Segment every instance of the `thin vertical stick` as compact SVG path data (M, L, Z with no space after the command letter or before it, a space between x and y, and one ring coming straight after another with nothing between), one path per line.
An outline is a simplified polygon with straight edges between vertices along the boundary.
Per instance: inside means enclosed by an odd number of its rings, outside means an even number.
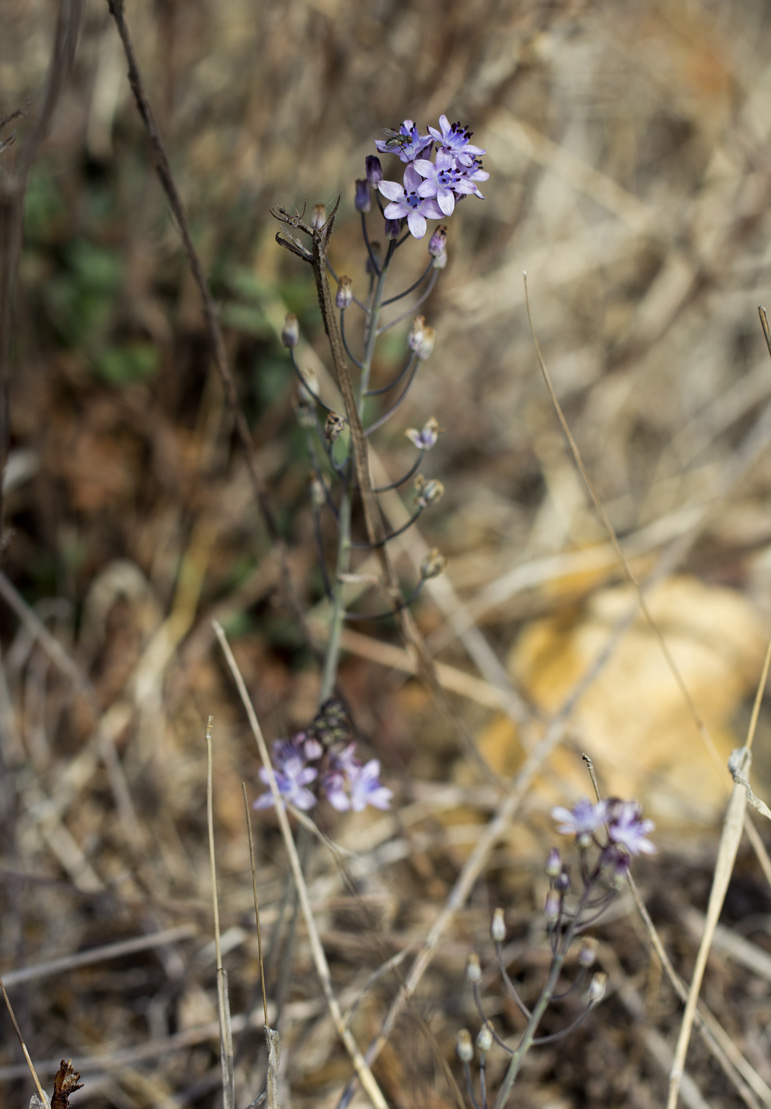
M751 750L763 695L771 662L771 640L769 642L757 691L745 747L733 752L729 765L736 779L726 812L705 921L704 930L691 980L670 1076L667 1109L676 1109L696 1008L708 957L734 865L743 830L747 800L747 792L737 775L748 778L751 761Z
M266 743L239 668L221 626L214 620L213 626L239 693L260 754L274 801L276 816L281 830L308 934L312 955L333 1023L350 1057L362 1086L376 1109L388 1109L387 1103L358 1045L343 1019L338 1000L334 992L328 963L314 918L307 887L283 800L280 794Z
M285 599L300 627L305 628L303 612L292 584L284 542L258 467L255 449L247 422L240 404L234 378L229 362L216 307L201 260L194 245L184 205L173 177L164 145L144 86L125 17L123 0L107 0L109 10L115 22L124 50L128 65L128 79L154 155L156 171L177 223L189 265L201 296L206 327L217 371L220 377L244 454L256 501L277 555Z
M259 907L253 837L250 811L244 782L242 782L242 791L248 835L257 935L261 985L264 1013L264 1025L267 1053L266 1088L267 1109L279 1109L278 1082L278 1074L280 1051L280 1035L278 1030L270 1028L268 1016Z
M30 1056L18 1025L10 1000L8 996L1 975L0 978L0 988L13 1026L20 1043L24 1057L30 1071L43 1107L49 1104L49 1100L43 1090L33 1063Z
M214 842L213 803L213 751L212 736L214 717L209 715L205 736L207 748L207 820L215 942L217 973L218 1011L220 1030L220 1054L222 1078L223 1100L225 1109L234 1109L235 1100L232 1033L227 974L222 964Z

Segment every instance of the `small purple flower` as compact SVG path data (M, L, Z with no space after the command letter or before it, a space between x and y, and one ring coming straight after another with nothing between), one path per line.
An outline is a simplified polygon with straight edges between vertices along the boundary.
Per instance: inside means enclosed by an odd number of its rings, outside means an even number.
M405 168L403 185L393 181L382 181L378 186L379 191L391 202L385 207L384 214L386 220L394 220L406 218L410 232L416 238L423 238L427 229L426 219L441 219L444 213L433 197L421 197L418 192L422 179L414 166L410 164Z
M562 861L558 849L553 847L550 851L545 869L545 872L549 878L554 879L559 876L562 871Z
M455 191L459 196L468 195L474 195L481 199L485 199L483 195L479 190L477 182L489 180L489 173L482 168L481 162L475 159L473 163L463 172L455 186Z
M306 787L318 777L318 770L307 765L306 758L315 756L311 753L317 745L314 740L306 740L302 732L291 741L279 740L273 743L274 772L279 791L285 800L299 809L307 811L316 804L316 796ZM269 789L254 802L255 809L270 808L274 803L273 796ZM269 778L267 770L263 767L259 773L261 780L269 786Z
M424 179L418 189L418 194L423 197L434 197L444 215L450 216L454 210L456 193L463 176L462 171L455 168L455 157L447 151L438 150L435 162L424 159L417 159L414 164L417 171Z
M655 846L646 837L655 828L652 820L642 818L641 806L637 802L613 800L608 805L609 836L610 842L622 848L630 855L635 856L642 853L651 854L656 852Z
M351 808L356 812L362 811L367 805L383 810L388 810L394 792L387 787L383 786L379 779L380 763L376 758L368 762L349 777L349 785L351 797Z
M438 143L439 147L455 156L461 165L470 166L475 158L487 152L469 143L472 133L459 122L450 124L446 115L441 115L439 120L441 131L429 126L430 135Z
M388 137L384 140L376 140L375 145L379 153L396 153L403 163L410 163L424 150L432 144L431 135L420 135L417 127L412 120L404 120L398 132L383 128Z
M351 744L341 752L333 753L331 770L323 777L322 788L328 800L337 811L361 811L368 805L381 809L389 809L393 791L382 785L379 779L380 764L378 759L371 760L363 766L355 756L355 744Z
M436 418L432 416L427 420L422 429L418 430L414 428L410 428L405 431L405 436L420 450L426 451L432 449L436 443L441 429Z
M594 804L585 798L581 798L574 806L572 810L561 807L555 807L552 811L552 818L559 823L557 829L561 834L572 835L579 837L590 837L606 822L607 802L601 802Z

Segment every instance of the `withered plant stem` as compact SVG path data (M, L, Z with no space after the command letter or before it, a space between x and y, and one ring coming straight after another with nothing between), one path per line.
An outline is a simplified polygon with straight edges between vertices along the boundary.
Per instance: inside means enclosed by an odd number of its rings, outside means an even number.
M301 627L305 630L305 617L290 576L285 545L257 464L256 454L250 431L241 406L228 358L215 304L202 263L194 244L184 206L172 174L167 154L145 89L125 18L123 0L107 0L109 10L115 22L128 63L128 78L140 116L144 124L153 152L157 174L167 197L179 229L188 261L201 295L205 321L216 368L222 382L246 462L256 501L279 561L284 598Z

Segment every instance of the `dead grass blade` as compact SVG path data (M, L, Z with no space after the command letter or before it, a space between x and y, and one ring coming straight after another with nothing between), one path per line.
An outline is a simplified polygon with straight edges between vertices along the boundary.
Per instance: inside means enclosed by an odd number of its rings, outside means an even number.
M47 1096L44 1092L20 1030L9 998L1 975L0 977L0 988L12 1023L18 1039L26 1062L36 1087L38 1096L44 1106L49 1104Z
M214 845L213 792L213 717L209 715L205 736L207 751L207 820L213 915L217 971L218 1014L220 1026L220 1058L222 1079L223 1102L226 1109L234 1109L235 1102L233 1041L227 977L222 961L219 912L216 875L216 861Z
M266 744L240 670L221 626L215 623L215 631L238 691L258 747L274 801L277 817L286 848L299 902L307 928L312 955L332 1019L338 1034L347 1050L362 1086L376 1109L388 1109L387 1104L370 1068L343 1019L339 1003L333 989L329 967L313 915L307 887L285 808L278 787Z
M253 835L250 810L245 785L242 781L242 790L248 839L258 945L258 952L260 972L260 981L263 1004L267 1059L266 1066L266 1097L268 1109L280 1109L279 1094L279 1080L280 1037L279 1030L271 1028L269 1024L265 981L262 940Z

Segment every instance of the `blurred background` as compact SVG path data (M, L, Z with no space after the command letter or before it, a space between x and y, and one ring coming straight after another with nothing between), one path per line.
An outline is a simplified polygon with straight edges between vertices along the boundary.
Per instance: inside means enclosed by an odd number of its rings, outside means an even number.
M400 954L408 967L510 780L566 702L561 738L450 929L376 1072L393 1106L456 1104L442 1069L458 1026L475 1021L462 970L469 948L485 956L491 907L507 905L513 972L535 980L544 967L537 946L550 806L591 792L579 752L591 753L605 791L639 797L659 823L661 855L640 869L660 925L686 963L706 893L726 780L720 762L744 737L771 617L770 363L756 308L770 299L771 8L755 1L567 2L287 1L136 0L126 8L138 62L220 313L234 375L301 601L323 639L324 606L307 500L307 465L280 328L288 310L302 322L301 364L320 365L326 354L310 269L277 247L270 207L341 202L330 258L363 289L363 252L352 187L384 126L460 119L486 151L484 201L468 197L449 221L449 264L424 311L438 338L399 418L375 442L375 472L396 476L411 456L402 430L436 416L444 430L429 467L447 486L442 504L393 552L408 579L428 544L446 553L450 568L415 609L459 719L493 774L483 775L410 668L394 626L365 625L349 638L340 681L359 741L396 794L393 814L319 817L337 844L374 853L342 874L326 849L314 846L308 880L338 988L362 1045L380 1028L401 972L367 983L384 960ZM241 781L256 795L259 760L210 623L224 625L269 740L314 716L319 666L281 594L280 575L209 350L200 304L126 79L126 61L106 4L88 0L73 73L28 182L12 344L11 453L6 481L8 538L0 587L0 734L2 835L0 965L32 1056L43 1072L70 1055L85 1084L73 1106L217 1105L218 1040L205 824L205 721L214 714L216 837L238 1047L239 1104L248 1105L262 1085L262 1019ZM678 1010L663 986L642 1021L627 992L653 990L636 926L622 915L606 927L612 997L564 1047L544 1048L525 1071L522 1106L660 1105L667 1067L651 1048L650 1027L670 1037ZM300 927L290 983L281 980L289 928L281 909L287 867L272 813L255 820L260 892L269 939L268 998L281 994L286 1103L336 1105L351 1068L331 1028ZM0 168L12 166L41 98L57 11L43 0L6 0L0 19L0 116L28 106ZM650 607L715 744L717 770L638 603L573 462L543 381L525 308L524 270L542 355L591 479L637 576L651 580ZM767 979L725 959L712 1001L742 1000L720 1016L769 1084ZM733 884L726 921L764 949L770 898L749 855ZM32 1088L4 1015L0 1067L8 1104L23 1103ZM402 362L406 325L383 342L376 370L384 382ZM49 967L50 961L145 937L143 951ZM709 1105L736 1104L725 1078L706 1065L699 1074ZM754 776L757 792L770 785L768 723L761 713ZM493 975L484 983L504 1035L518 1022ZM405 282L425 266L425 242L403 248Z

